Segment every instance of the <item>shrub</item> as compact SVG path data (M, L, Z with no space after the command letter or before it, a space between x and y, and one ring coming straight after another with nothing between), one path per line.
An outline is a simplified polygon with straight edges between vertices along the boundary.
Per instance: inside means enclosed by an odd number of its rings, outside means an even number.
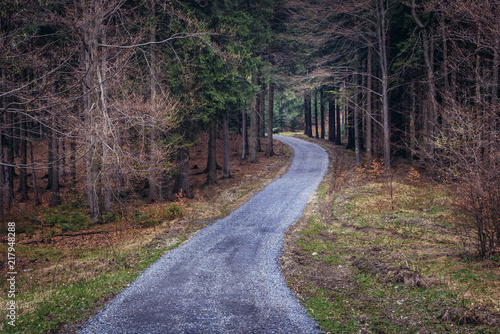
M431 161L452 181L458 184L458 208L471 218L470 223L464 222L465 230L473 230L476 247L480 256L485 257L500 252L500 148L497 107L486 105L482 108L468 108L451 105L443 111L443 117L446 121L440 134L435 140L436 156Z
M166 210L164 214L164 219L168 220L172 220L176 218L181 218L183 214L183 212L179 205L172 203Z

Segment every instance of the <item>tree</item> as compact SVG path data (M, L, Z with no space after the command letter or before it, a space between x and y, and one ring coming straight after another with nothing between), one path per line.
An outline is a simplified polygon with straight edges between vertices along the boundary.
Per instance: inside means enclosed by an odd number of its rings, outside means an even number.
M274 84L271 82L269 85L269 92L268 117L268 121L267 132L268 138L265 155L268 158L274 155L273 144L273 128L274 100Z

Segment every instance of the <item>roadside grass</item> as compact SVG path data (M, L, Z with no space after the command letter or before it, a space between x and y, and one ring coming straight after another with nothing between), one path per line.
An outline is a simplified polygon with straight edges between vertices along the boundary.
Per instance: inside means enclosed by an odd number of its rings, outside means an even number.
M291 153L284 145L278 144L275 149L278 154L270 159L262 159L260 165L248 167L242 163L239 168L244 170L231 179L223 180L217 186L193 188L194 199L178 198L173 202L146 204L140 201L128 203L125 212L115 212L104 217L105 224L89 226L83 202L77 201L54 208L43 208L31 213L21 213L5 220L16 222L16 288L17 316L15 328L7 323L8 283L6 279L0 280L0 333L73 333L110 300L167 251L179 246L206 225L231 212L272 181L284 173L289 166ZM7 243L0 243L0 253L5 259L8 247ZM1 273L7 273L6 266L0 263Z
M453 206L453 186L440 184L422 176L416 177L412 166L400 164L390 180L382 176L373 177L371 170L349 170L350 158L344 150L332 145L330 150L341 156L345 164L340 173L334 164L316 194L316 199L310 203L294 234L290 236L285 256L292 262L284 271L289 287L298 294L305 308L326 333L500 333L500 258L480 260L470 253L474 248L465 237L461 222L467 218L457 212ZM343 179L342 185L333 181L340 174Z
M18 319L15 327L3 322L2 333L45 333L54 331L60 328L62 324L81 322L94 313L95 305L102 305L111 296L117 293L162 255L168 249L147 249L140 247L128 252L124 251L119 254L110 254L103 249L97 249L84 252L58 251L47 245L36 252L31 252L19 248L19 255L30 257L43 254L46 260L59 258L55 266L43 269L39 272L33 271L21 276L17 284L20 289L24 290L17 299L18 307ZM180 241L169 248L178 247Z

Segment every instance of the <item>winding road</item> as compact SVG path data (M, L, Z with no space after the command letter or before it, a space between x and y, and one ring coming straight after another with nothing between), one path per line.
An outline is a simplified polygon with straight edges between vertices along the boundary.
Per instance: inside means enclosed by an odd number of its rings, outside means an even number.
M82 328L80 333L293 333L320 333L319 329L287 287L280 271L278 260L283 243L284 234L288 227L300 217L307 202L320 183L328 167L328 154L319 146L295 138L274 136L279 140L291 146L295 152L292 165L287 173L273 182L228 216L201 230L188 242L164 255L140 276Z

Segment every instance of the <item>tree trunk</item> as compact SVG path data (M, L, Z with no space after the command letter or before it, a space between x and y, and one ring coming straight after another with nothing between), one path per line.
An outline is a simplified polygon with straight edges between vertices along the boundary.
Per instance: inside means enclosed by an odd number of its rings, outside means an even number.
M19 187L21 191L21 197L20 202L27 202L29 198L28 195L27 172L27 147L26 130L26 126L27 126L23 115L22 117L20 127L21 127L20 132L20 170Z
M353 107L350 102L346 102L346 121L345 126L347 133L347 142L346 149L355 149L355 145L354 140L355 140L354 125L354 112Z
M311 94L310 90L307 90L304 94L304 104L305 116L306 130L306 134L308 137L312 137L312 124L311 103Z
M248 162L252 163L257 161L258 141L258 114L256 102L256 97L254 96L251 100L251 104L250 108L251 112L250 127L250 142ZM252 78L252 82L255 86L257 82L257 75L253 73Z
M45 132L47 136L48 140L47 161L47 183L46 190L50 190L52 186L53 180L52 182L53 170L52 172L53 166L52 161L54 160L53 155L53 144L52 135L54 131L51 130L53 129L48 128Z
M382 76L381 80L382 90L383 129L383 145L384 167L388 173L390 170L390 164L391 160L390 151L389 103L389 97L388 93L389 83L389 70L387 48L387 42L388 44L387 36L388 24L386 15L388 10L385 1L377 0L377 14L378 18L377 27L377 35L379 51L379 63Z
M70 144L70 152L71 150L70 157L70 191L75 192L76 192L77 179L76 162L76 149L77 145L75 139L71 139Z
M356 166L360 166L360 133L359 128L360 124L359 109L359 99L358 94L355 95L354 116L354 142L356 158Z
M230 170L229 151L229 135L228 120L227 111L226 111L223 116L223 149L224 153L223 170L223 178L230 178L231 176Z
M4 138L8 144L4 149L5 155L5 161L7 165L5 168L5 206L8 211L13 204L15 199L14 190L14 173L15 171L13 167L15 163L14 158L14 149L13 138L14 132L13 130L14 122L13 113L6 113L6 123L8 127L6 132L7 134Z
M371 46L368 46L367 65L367 83L366 81L367 87L366 104L365 123L365 144L367 164L370 165L372 160L372 50Z
M60 177L65 178L66 176L66 140L63 138L61 138L60 145L61 149L60 158L61 156L60 173Z
M264 139L266 130L265 123L265 113L266 115L265 108L265 103L267 92L267 85L262 79L261 86L261 94L259 112L260 119L258 120L260 121L259 126L259 136ZM264 151L261 148L260 152Z
M335 114L335 100L333 96L329 99L329 104L328 113L329 111L328 120L328 128L329 126L328 133L328 140L331 142L335 142Z
M152 160L148 181L149 185L149 200L153 202L157 202L161 200L161 187L159 183L159 174L157 164L157 144L158 138L156 130L153 127L150 131L150 148ZM157 76L156 71L157 64L156 57L156 23L153 21L150 34L150 67L149 79L150 83L150 99L152 111L152 115L156 115ZM156 18L155 4L155 0L150 0L151 17Z
M4 190L5 174L5 170L3 162L4 162L4 156L3 139L3 135L0 131L0 216L4 217Z
M410 150L411 160L415 159L416 153L416 94L415 81L412 81L410 88L411 90L411 104L409 124L410 138L409 137L410 143Z
M336 103L336 123L337 127L335 143L336 145L340 145L342 144L341 137L341 121L340 116L341 110L340 112L340 107L339 103Z
M31 163L32 177L33 185L35 200L35 205L40 205L41 203L39 199L37 182L36 173L33 154L33 144L31 140L30 143L30 157Z
M176 177L175 187L175 192L182 197L191 198L190 188L189 181L189 149L182 147L178 149L177 156L177 163L179 167L179 172Z
M56 206L61 204L61 201L59 191L59 139L56 131L54 131L56 126L55 123L55 114L52 117L52 137L48 140L52 140L52 151L53 149L52 158L53 159L50 163L52 164L51 172L52 172L51 182L52 180L51 187L51 197L50 206Z
M323 139L325 139L325 108L324 89L325 88L321 87L320 92L320 107L321 127L321 134L320 138Z
M245 159L248 154L248 138L247 117L247 113L245 108L243 108L242 111L242 152L241 159Z
M315 136L318 140L319 138L319 132L318 115L317 91L314 91L314 108L315 126Z
M213 120L210 124L209 132L208 153L208 158L207 167L208 171L206 185L212 185L218 183L217 178L217 170L216 151L217 129L217 121Z
M267 143L265 156L269 158L270 157L274 155L273 144L273 124L274 102L274 84L270 82L269 86L269 90L268 123L267 129L268 134Z

